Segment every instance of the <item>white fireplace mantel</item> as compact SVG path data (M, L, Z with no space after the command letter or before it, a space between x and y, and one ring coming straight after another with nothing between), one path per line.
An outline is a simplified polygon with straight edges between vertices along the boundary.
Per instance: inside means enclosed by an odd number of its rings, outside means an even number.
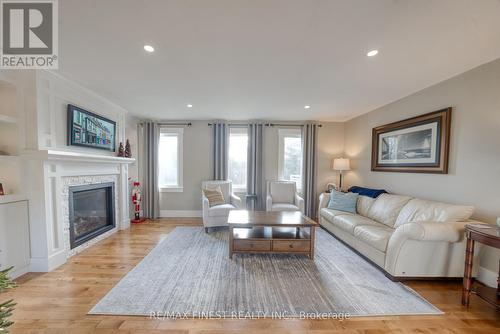
M51 161L72 161L76 162L105 163L109 163L130 164L135 162L135 158L128 158L113 156L83 153L70 151L52 150L39 150L35 151L25 151L21 154L21 158L36 159Z
M111 181L115 182L116 207L116 228L102 236L106 237L117 231L130 228L128 166L136 161L132 158L125 158L102 154L88 153L84 151L47 150L22 151L20 157L25 173L24 181L27 185L27 194L30 204L30 236L31 252L30 271L46 272L54 269L64 263L78 250L69 248L66 236L68 228L67 213L67 187L80 183L89 184L96 182ZM82 250L89 246L84 244L80 247Z

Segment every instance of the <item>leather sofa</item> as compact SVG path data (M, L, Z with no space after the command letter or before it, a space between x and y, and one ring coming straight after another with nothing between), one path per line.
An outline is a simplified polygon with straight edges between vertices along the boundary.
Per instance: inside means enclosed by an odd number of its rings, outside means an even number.
M413 278L463 277L465 246L464 228L474 210L472 206L464 206L454 205L391 194L382 194L375 199L370 197L359 196L357 203L357 214L328 209L329 195L325 193L320 196L319 213L319 222L322 227L383 270L389 278L396 280Z

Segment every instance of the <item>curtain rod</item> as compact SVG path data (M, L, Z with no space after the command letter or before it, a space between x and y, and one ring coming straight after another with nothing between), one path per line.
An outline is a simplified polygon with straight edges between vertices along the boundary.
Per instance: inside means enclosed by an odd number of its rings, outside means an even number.
M192 124L191 122L185 123L172 123L158 122L160 123L156 123L161 126L163 125L164 126L168 125L169 126L188 126L188 127L192 126ZM144 123L140 123L140 125L144 125Z
M303 124L289 124L271 123L266 123L262 125L264 125L270 127L276 126L289 127L301 127L305 125ZM250 124L248 123L242 124L232 123L228 123L229 126L247 126ZM214 125L214 123L208 123L208 126L210 126ZM322 127L322 125L318 123L318 127Z
M292 124L274 123L266 123L265 126L269 126L272 127L276 126L285 127L301 127L305 125L306 124ZM322 127L322 125L320 124L316 125L319 127Z

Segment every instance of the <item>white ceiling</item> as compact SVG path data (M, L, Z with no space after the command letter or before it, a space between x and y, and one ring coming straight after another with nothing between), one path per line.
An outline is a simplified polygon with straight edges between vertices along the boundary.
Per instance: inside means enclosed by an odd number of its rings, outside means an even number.
M342 121L369 111L477 66L500 57L500 0L321 0L197 0L146 0L60 0L60 74L96 91L140 117L156 119L265 119ZM151 44L157 49L152 55L143 51L143 44ZM366 51L380 49L379 55L372 58L366 57ZM195 105L192 109L185 108L188 103ZM311 105L310 109L304 111L304 105Z

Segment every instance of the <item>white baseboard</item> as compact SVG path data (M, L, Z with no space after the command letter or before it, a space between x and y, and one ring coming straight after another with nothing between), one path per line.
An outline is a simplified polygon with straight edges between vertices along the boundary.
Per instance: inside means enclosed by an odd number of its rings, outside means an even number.
M193 217L199 218L197 217L202 217L202 211L200 210L161 210L160 213L160 217L163 218L176 217L174 218Z
M29 271L32 272L49 272L55 269L63 264L67 261L67 250L61 250L51 255L47 258L35 258L33 256L30 260Z
M477 280L486 285L492 287L496 288L497 286L497 276L498 274L493 271L490 270L483 267L479 267L478 271Z

